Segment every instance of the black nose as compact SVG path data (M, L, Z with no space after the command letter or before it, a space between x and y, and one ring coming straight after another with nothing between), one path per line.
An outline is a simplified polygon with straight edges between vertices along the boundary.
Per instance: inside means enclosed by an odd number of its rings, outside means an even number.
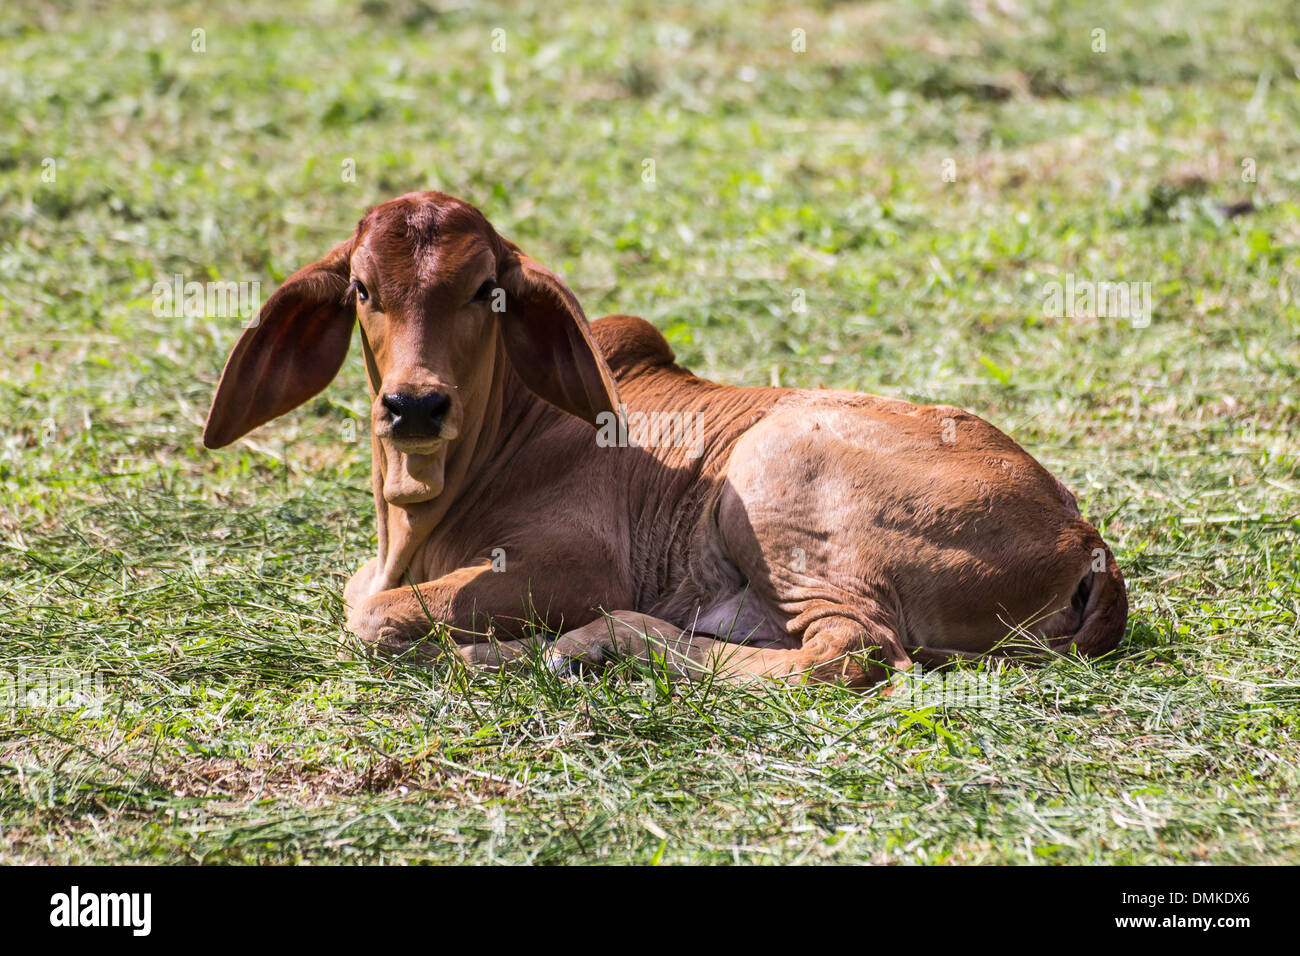
M450 396L443 393L432 393L418 396L399 393L383 395L382 404L392 415L392 432L394 436L432 438L437 437L451 404Z

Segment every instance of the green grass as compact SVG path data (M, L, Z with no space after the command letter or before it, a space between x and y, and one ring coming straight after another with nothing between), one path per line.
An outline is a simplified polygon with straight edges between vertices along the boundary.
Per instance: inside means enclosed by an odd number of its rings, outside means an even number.
M0 862L78 862L1300 862L1300 633L1300 440L1300 8L1283 0L1197 0L1185 3L819 3L784 11L774 4L538 3L481 8L421 0L277 4L258 14L224 3L84 5L18 1L0 25L0 670L91 674L103 684L103 711L18 706L0 709ZM439 187L477 204L501 231L567 278L591 316L626 311L651 318L697 372L734 384L826 385L963 405L1001 426L1074 489L1126 569L1132 610L1127 640L1111 659L1000 672L998 708L923 706L837 690L668 687L639 676L569 682L534 674L477 677L340 656L342 583L373 550L368 444L345 440L366 406L358 354L324 396L219 454L199 447L200 424L239 319L154 317L151 286L161 279L260 279L264 291L347 235L367 205L422 187ZM1153 321L1044 315L1043 285L1066 277L1152 283ZM1247 199L1255 211L1226 220L1217 207ZM506 53L491 52L492 29L506 29ZM206 30L206 53L191 52L192 29Z

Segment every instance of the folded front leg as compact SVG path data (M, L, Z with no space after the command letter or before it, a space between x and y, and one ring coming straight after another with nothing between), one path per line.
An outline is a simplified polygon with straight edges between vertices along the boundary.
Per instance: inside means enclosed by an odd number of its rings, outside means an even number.
M551 669L563 672L573 669L597 671L616 659L632 659L648 665L661 664L673 679L701 678L707 673L705 662L709 646L717 642L677 627L665 621L633 611L615 611L579 628L564 632L547 651L546 660Z
M475 668L488 671L518 670L526 667L547 646L544 640L537 638L524 638L517 640L507 640L503 641L491 640L459 645L456 649L457 655L466 663Z
M372 648L383 653L397 654L416 649L416 656L423 659L438 656L436 641L424 647L423 640L436 625L445 625L453 642L466 645L487 642L494 638L512 639L521 637L532 614L526 588L522 587L518 576L494 572L487 561L480 565L462 568L425 583L382 591L362 599L348 611L348 629Z
M885 679L890 670L907 670L913 664L890 627L867 616L841 608L841 614L824 610L807 625L800 649L755 648L700 635L635 611L616 611L585 626L563 634L548 651L545 659L554 670L565 670L574 666L597 671L614 660L626 659L661 668L672 678L698 680L712 675L734 683L760 678L797 682L801 681L842 683L857 687L869 686Z

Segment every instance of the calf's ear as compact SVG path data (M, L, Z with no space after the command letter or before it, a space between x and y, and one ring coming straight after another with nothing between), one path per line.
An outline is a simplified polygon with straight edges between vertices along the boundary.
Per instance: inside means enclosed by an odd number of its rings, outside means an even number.
M346 357L355 320L355 306L349 294L350 261L355 235L319 260L293 273L262 306L256 321L242 333L225 364L204 429L203 442L207 448L220 448L233 442L255 428L295 408L323 390L336 375Z
M515 370L530 390L551 404L591 424L597 426L600 413L618 413L619 399L614 377L594 344L585 315L573 292L551 272L510 244L498 281L507 294L504 312L499 317L505 349Z

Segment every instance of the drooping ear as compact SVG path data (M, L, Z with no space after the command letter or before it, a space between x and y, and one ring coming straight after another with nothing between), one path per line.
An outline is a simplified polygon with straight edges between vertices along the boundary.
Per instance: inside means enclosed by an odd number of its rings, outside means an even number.
M264 304L255 322L242 333L226 363L204 428L203 443L208 448L222 448L255 428L295 408L324 389L336 375L347 354L355 318L354 306L347 297L354 237L331 250L324 258L293 273Z
M618 413L619 399L613 375L595 345L584 314L573 292L552 273L509 243L497 280L507 293L506 310L499 318L504 344L513 367L530 390L557 407L593 425L598 425L597 416L604 412Z

